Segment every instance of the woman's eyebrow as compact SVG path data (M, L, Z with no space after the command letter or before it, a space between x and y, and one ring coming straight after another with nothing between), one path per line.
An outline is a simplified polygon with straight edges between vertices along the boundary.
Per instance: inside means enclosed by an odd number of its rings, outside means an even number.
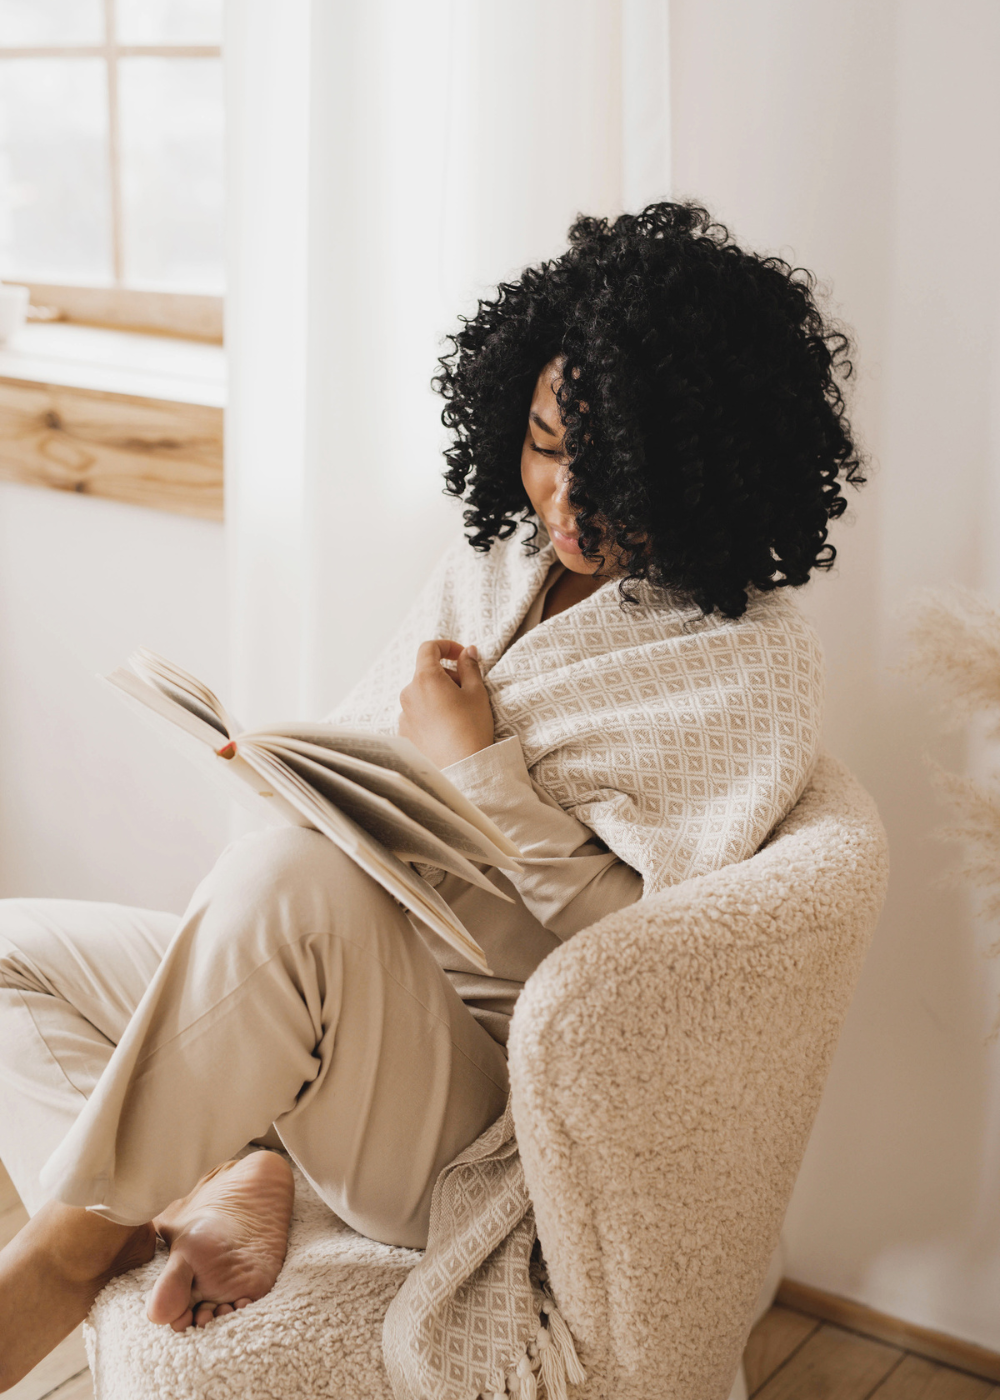
M540 428L550 436L557 437L558 435L536 412L530 411L529 415L530 421Z

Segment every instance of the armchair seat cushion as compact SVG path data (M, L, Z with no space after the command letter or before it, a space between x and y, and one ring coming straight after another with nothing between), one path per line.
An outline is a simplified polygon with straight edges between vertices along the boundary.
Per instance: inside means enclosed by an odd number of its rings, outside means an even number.
M387 1307L421 1253L380 1244L357 1234L330 1211L295 1167L296 1200L286 1263L272 1291L261 1300L206 1326L179 1334L146 1320L144 1299L168 1257L162 1244L150 1264L116 1279L101 1292L84 1333L99 1400L311 1400L394 1400L381 1356L382 1324Z

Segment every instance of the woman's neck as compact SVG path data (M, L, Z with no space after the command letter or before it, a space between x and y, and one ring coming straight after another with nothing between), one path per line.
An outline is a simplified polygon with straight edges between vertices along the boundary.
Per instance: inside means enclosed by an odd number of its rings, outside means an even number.
M588 574L579 574L567 569L549 589L543 608L542 621L546 620L590 596L607 581L607 577Z

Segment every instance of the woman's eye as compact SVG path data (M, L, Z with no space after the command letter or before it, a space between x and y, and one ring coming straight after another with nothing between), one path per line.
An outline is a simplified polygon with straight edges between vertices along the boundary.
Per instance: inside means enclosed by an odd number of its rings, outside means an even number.
M532 442L531 446L535 453L549 457L555 457L561 454L556 450L544 449Z

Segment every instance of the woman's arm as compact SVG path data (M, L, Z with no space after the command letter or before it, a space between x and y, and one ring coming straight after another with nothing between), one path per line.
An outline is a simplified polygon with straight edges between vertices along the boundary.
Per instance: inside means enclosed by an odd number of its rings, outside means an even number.
M563 941L604 916L637 901L643 894L643 878L611 852L595 837L592 831L536 787L529 776L518 737L512 736L452 763L441 771L517 845L525 857L517 872L502 872L517 890L529 911L548 929Z
M517 872L504 872L532 914L554 935L564 940L608 914L638 900L643 892L643 878L602 845L591 830L533 786L517 736L493 743L494 724L490 700L480 674L477 652L441 638L420 645L414 677L400 695L402 714L398 731L441 767L450 780L493 820L524 854ZM453 674L441 667L444 659L457 663Z

